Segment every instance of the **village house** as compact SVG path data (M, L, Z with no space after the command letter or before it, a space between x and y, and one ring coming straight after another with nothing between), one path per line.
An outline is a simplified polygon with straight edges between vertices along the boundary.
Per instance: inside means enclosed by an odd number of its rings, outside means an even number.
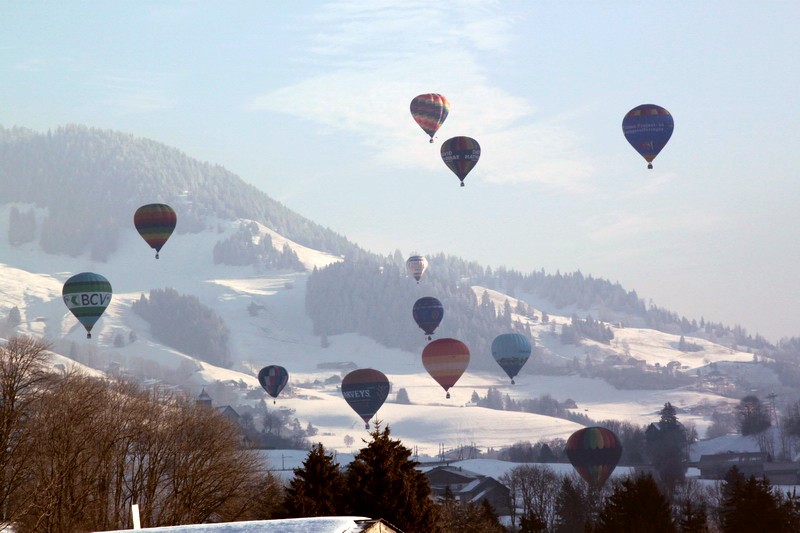
M448 466L437 466L425 473L435 499L443 499L448 488L458 502L481 504L485 499L501 515L509 513L510 490L492 477L478 474L458 467Z
M700 479L723 480L728 471L734 466L747 478L754 476L758 478L767 478L774 485L795 485L800 483L800 463L794 462L774 462L769 454L762 452L730 452L705 455L701 455L697 465L700 470Z

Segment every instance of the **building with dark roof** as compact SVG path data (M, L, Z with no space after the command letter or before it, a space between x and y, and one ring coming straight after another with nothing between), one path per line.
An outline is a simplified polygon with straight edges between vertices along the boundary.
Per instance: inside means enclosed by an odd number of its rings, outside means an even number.
M448 488L458 502L481 504L485 499L501 515L509 513L510 494L509 489L494 478L452 466L438 466L425 473L435 499L443 499Z

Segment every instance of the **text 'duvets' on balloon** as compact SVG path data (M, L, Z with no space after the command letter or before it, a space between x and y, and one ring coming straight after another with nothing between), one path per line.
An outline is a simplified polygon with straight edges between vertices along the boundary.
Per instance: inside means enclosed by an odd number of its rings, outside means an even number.
M377 370L368 368L354 370L346 375L341 382L341 392L343 397L348 404L364 422L367 429L369 429L368 421L376 414L387 398L391 388L390 383L386 375Z

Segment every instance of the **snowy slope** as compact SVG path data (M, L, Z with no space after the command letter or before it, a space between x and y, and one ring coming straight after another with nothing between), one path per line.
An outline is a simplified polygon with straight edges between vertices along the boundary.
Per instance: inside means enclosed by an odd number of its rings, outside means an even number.
M490 386L514 397L537 397L546 393L559 400L574 399L580 411L597 420L612 418L645 424L657 418L656 413L668 400L678 407L689 407L705 401L715 403L721 399L716 395L685 390L659 391L617 390L599 379L534 375L524 366L513 387L502 372L477 373L469 370L452 390L452 399L446 401L444 392L426 373L417 354L384 347L367 338L352 334L329 337L330 347L322 348L305 313L305 284L309 274L286 271L257 272L254 268L212 264L213 244L235 232L240 223L220 220L209 224L209 230L198 234L174 235L162 250L158 261L133 228L123 234L118 250L107 264L85 258L45 255L34 244L14 247L0 241L0 318L14 305L22 309L23 321L17 331L51 339L66 339L81 345L90 344L123 364L137 357L174 367L192 357L157 343L148 333L148 325L130 310L131 303L154 288L171 287L183 294L192 294L220 315L230 328L234 367L227 370L203 363L194 380L199 385L218 380L244 381L249 387L257 388L256 371L268 364L281 364L290 371L290 384L272 408L289 407L304 427L309 421L320 430L317 438L330 448L349 452L343 441L345 434L356 439L356 448L367 434L362 421L346 405L335 385L313 386L314 380L322 381L340 372L317 368L322 363L347 363L380 369L391 379L393 392L405 387L413 405L393 404L393 393L378 415L407 446L418 446L420 454L435 455L441 443L450 448L462 445L497 448L521 440L566 438L580 426L568 421L533 414L495 411L468 405L473 389L483 395ZM550 330L552 326L531 322L535 343L563 361L592 354L629 352L651 364L678 360L691 369L716 361L750 361L752 356L699 340L705 348L700 357L678 352L676 336L645 329L615 329L616 340L609 346L588 342L583 347L562 346ZM82 271L99 272L108 278L115 292L110 306L94 329L91 342L60 300L61 286L69 276ZM261 226L259 230L270 235L276 249L287 243L309 268L324 266L341 258L300 246ZM134 331L138 340L121 348L113 348L114 333ZM681 421L695 423L701 435L709 422L698 415L681 414ZM0 236L7 234L8 205L0 209ZM499 308L507 296L489 290ZM247 307L254 302L264 308L253 317ZM568 323L568 317L550 315L555 324ZM476 286L476 295L485 289Z

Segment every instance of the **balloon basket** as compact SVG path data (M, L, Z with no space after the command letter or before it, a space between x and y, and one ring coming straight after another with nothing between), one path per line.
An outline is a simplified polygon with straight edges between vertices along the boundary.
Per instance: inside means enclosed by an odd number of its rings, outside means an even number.
M515 382L512 378L511 383L513 385L515 385Z
M647 168L649 169L653 169L653 167L652 163L649 163Z
M369 423L365 423L365 429L369 430L370 428Z
M155 258L158 259L159 259L159 253L156 253Z
M451 397L449 392L447 392L446 397L446 399L450 399Z
M91 337L91 333L87 333L87 334L86 338L89 339L93 338Z
M462 187L464 187L465 185L462 181L460 185Z

